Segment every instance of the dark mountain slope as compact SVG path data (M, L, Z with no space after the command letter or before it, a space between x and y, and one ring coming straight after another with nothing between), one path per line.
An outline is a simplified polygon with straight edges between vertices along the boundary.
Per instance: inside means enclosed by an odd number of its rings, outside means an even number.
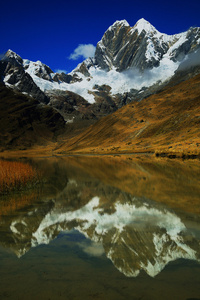
M46 105L42 104L30 97L24 95L20 93L16 93L6 87L0 83L0 149L22 149L31 147L35 145L35 144L44 145L53 140L55 141L58 135L58 134L62 133L65 127L65 123L61 115L52 108Z

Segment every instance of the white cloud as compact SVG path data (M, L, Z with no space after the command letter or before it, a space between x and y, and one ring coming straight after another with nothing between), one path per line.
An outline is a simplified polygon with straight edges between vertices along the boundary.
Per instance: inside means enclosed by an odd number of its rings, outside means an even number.
M95 48L96 49L94 45L90 44L79 44L79 46L75 49L73 53L70 54L69 59L72 60L76 60L80 58L81 57L85 58L85 59L89 57L93 57L95 52Z
M67 70L61 69L56 69L55 72L58 73L66 73L67 74L68 73Z

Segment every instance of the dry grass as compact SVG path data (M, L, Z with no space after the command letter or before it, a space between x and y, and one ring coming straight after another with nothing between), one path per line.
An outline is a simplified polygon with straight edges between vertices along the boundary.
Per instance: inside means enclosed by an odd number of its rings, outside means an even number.
M11 192L12 191L17 191L22 190L30 186L33 186L38 180L38 174L36 170L33 167L26 163L20 162L16 162L0 160L0 194L6 194Z

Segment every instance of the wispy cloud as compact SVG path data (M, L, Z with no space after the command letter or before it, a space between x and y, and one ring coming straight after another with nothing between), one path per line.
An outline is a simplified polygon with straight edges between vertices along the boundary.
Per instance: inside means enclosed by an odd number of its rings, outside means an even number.
M81 57L85 58L85 59L89 57L93 57L95 52L95 48L96 49L94 45L90 44L79 44L79 46L73 51L68 58L71 60L76 60L80 58Z

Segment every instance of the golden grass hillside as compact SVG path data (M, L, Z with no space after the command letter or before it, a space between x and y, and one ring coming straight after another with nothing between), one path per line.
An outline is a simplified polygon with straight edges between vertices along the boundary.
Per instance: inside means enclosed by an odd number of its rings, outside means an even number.
M133 102L123 107L116 112L99 120L98 122L91 126L82 133L63 143L56 148L56 152L61 154L66 153L121 153L154 152L158 154L166 153L176 156L194 155L196 156L200 155L200 74L193 78L173 86L169 86L157 93L139 102Z

